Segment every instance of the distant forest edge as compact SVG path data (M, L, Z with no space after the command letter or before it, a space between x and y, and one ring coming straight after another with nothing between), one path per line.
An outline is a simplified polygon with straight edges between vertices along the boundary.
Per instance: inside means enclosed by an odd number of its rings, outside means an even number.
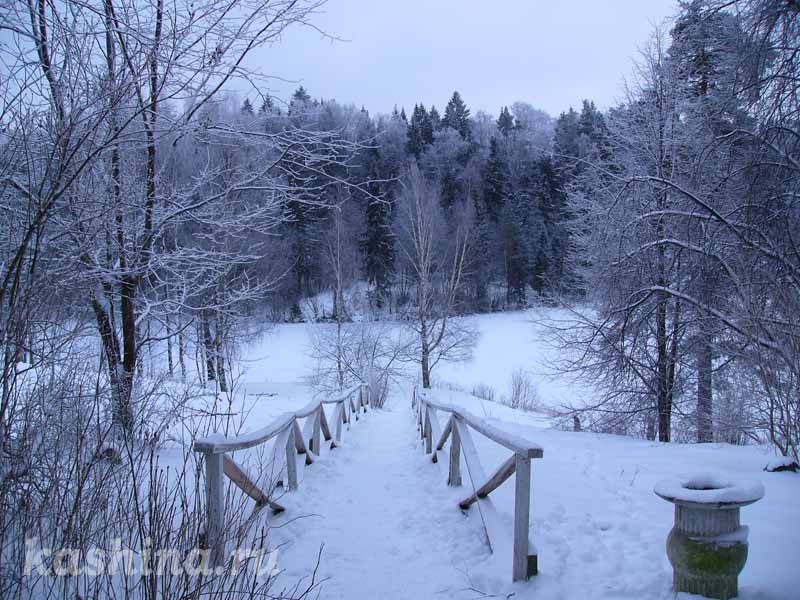
M286 202L284 220L279 235L283 244L280 251L263 258L282 275L266 296L275 320L303 320L302 301L336 288L342 275L330 267L330 238L337 237L341 255L347 263L341 283L348 288L358 280L368 282L368 299L373 315L402 312L411 297L416 278L402 251L404 222L396 214L411 164L437 189L443 219L452 223L468 218L472 231L466 279L454 308L459 314L524 307L533 295L551 296L583 292L567 279L564 266L568 255L568 188L577 178L579 157L609 136L603 114L587 99L579 113L571 109L556 119L522 101L502 108L497 118L480 111L474 117L457 90L448 101L442 115L435 106L415 105L409 117L404 108L372 118L365 109L341 105L333 100L315 100L302 85L283 108L270 96L261 97L258 111L248 98L237 108L230 99L215 108L208 117L243 129L277 133L298 129L331 133L351 141L354 152L337 162L335 170L317 174L298 172L294 176L312 189Z

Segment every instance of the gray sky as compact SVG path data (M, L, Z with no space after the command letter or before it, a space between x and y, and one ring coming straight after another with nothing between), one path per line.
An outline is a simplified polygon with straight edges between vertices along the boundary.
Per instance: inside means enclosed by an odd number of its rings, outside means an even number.
M592 98L603 108L615 103L623 76L630 73L633 60L655 25L676 12L677 0L402 0L331 0L313 21L320 29L349 41L329 41L310 28L288 30L281 44L261 51L249 63L268 74L292 80L293 84L275 81L271 86L276 96L286 99L301 82L313 97L334 98L344 103L364 104L372 113L389 112L395 104L409 110L419 101L442 108L456 88L474 113L481 109L496 115L500 107L520 99L556 116L570 105L577 106L584 97Z

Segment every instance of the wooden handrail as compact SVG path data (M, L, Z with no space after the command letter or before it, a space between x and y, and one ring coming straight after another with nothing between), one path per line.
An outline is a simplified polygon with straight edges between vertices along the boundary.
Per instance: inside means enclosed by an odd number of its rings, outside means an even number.
M498 530L503 526L488 495L515 474L515 498L512 555L512 577L514 581L525 580L538 573L538 555L529 538L530 510L531 458L543 458L543 450L541 446L490 425L462 408L428 399L426 392L413 389L412 406L417 414L417 424L427 453L432 455L432 462L438 462L437 452L441 451L450 439L450 452L448 486L461 486L460 459L462 455L466 464L472 489L472 493L459 503L461 510L477 504L486 535L486 539L492 553L501 550L497 546ZM515 453L493 473L487 477L481 464L470 432L470 428L490 439ZM437 410L450 414L446 426L440 433Z
M314 401L299 410L281 415L265 427L249 433L231 437L211 435L195 439L192 446L193 451L203 454L206 470L205 482L207 519L205 542L209 552L209 563L215 567L224 563L225 545L223 475L227 477L248 496L255 501L255 506L245 525L252 524L258 512L266 506L270 506L275 513L283 511L285 507L272 500L269 494L261 490L254 479L226 453L247 449L277 438L272 455L273 465L286 466L286 488L291 491L297 488L297 466L295 460L296 454L305 454L305 465L311 465L320 453L321 438L331 443L331 450L341 441L342 425L350 423L353 416L358 420L358 412L367 410L370 398L369 384L359 384L347 390L340 397ZM334 404L335 432L332 433L323 406ZM305 432L301 430L297 419L307 418Z
M314 401L297 411L285 413L277 417L267 426L249 433L231 437L211 435L195 439L193 443L193 450L197 452L216 454L246 449L266 442L274 437L290 424L292 420L308 417L318 409L320 404L338 404L343 403L362 387L361 383L349 389L340 397L333 399Z
M517 453L525 454L530 458L543 458L543 448L539 445L492 426L486 423L478 417L460 407L424 398L424 403L431 407L448 413L455 414L465 421L471 427L493 441Z

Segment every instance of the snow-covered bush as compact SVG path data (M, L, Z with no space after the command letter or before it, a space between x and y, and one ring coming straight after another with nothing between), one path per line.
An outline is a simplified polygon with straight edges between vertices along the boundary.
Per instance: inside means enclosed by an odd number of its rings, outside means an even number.
M509 395L507 399L508 405L516 409L520 409L526 411L532 411L537 409L540 403L536 386L529 373L522 369L518 369L513 371L510 377L509 388Z
M476 384L472 389L472 395L473 395L483 400L488 401L494 402L495 400L496 393L494 388L484 383Z
M8 381L7 394L14 402L0 446L0 598L124 597L134 599L203 597L212 599L239 598L249 594L263 598L285 597L271 589L275 578L244 568L218 575L194 576L182 566L202 548L205 517L202 456L191 450L191 439L220 429L235 434L239 425L224 397L203 393L201 389L163 381L141 381L134 390L135 426L132 435L114 438L110 424L110 393L106 379L97 370L98 361L74 358L53 365L32 367ZM236 532L246 520L252 500L229 490L226 494L226 526ZM248 536L240 547L268 548L267 530ZM249 471L270 474L270 465L258 455ZM302 598L315 587L313 581L289 592L292 598ZM115 556L137 571L126 576ZM96 563L96 556L105 556L108 562ZM150 574L142 571L148 559ZM166 566L159 569L157 562L163 560Z
M370 387L370 402L376 408L382 408L387 398L390 384L401 375L401 360L408 342L400 328L390 323L367 322L356 323L320 324L313 327L311 344L316 362L314 371L310 379L315 386L324 393L333 394L358 383L368 383Z

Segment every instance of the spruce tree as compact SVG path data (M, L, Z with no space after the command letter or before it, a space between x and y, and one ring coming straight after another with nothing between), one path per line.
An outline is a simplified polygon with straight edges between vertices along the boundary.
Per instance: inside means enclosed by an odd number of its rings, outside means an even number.
M502 107L502 108L496 124L498 129L504 137L507 137L514 128L514 119L507 106Z
M484 170L483 185L483 198L486 215L492 222L498 222L509 193L509 177L508 166L505 160L501 155L500 146L493 136L490 141L489 156Z
M554 134L554 154L557 161L562 168L571 168L575 166L575 160L579 154L579 121L578 114L571 106L567 112L562 112L556 122Z
M531 283L536 255L535 251L541 237L541 231L535 221L535 180L530 173L525 173L516 184L514 189L503 206L502 217L502 230L504 245L507 304L513 306L523 306L526 302L526 287Z
M294 115L301 114L307 111L312 104L312 101L310 96L302 85L293 93L289 106L289 114Z
M259 110L259 114L263 115L276 114L280 114L279 108L275 106L273 99L269 95L265 95L262 102L261 106Z
M474 224L473 228L475 240L472 251L471 267L469 275L473 297L474 308L479 312L486 312L492 309L489 287L491 282L492 262L495 257L493 250L493 241L496 237L492 235L496 226L490 220L484 199L477 192L473 197L474 209Z
M419 160L422 153L427 146L433 142L433 130L428 113L423 104L415 105L411 120L409 124L408 135L407 149L409 153Z
M444 117L442 122L443 126L452 128L460 133L465 140L471 140L470 116L470 112L457 90L454 92L446 107Z
M565 225L567 200L562 181L551 157L545 156L538 160L535 165L537 185L536 196L537 216L541 217L541 235L535 249L536 257L534 261L531 285L539 293L555 293L563 284L564 257L567 250L568 239Z
M246 98L243 103L242 107L241 108L241 112L246 115L253 115L254 113L253 105L252 104L248 98Z
M365 211L365 227L359 245L362 255L363 273L369 284L373 286L375 306L380 309L390 294L395 262L395 235L392 229L392 213L391 198L380 182L386 179L379 150L376 146L366 149L365 170L369 181L367 187L369 194Z
M433 104L429 112L429 116L431 127L433 132L438 131L442 126L442 119L438 111Z

